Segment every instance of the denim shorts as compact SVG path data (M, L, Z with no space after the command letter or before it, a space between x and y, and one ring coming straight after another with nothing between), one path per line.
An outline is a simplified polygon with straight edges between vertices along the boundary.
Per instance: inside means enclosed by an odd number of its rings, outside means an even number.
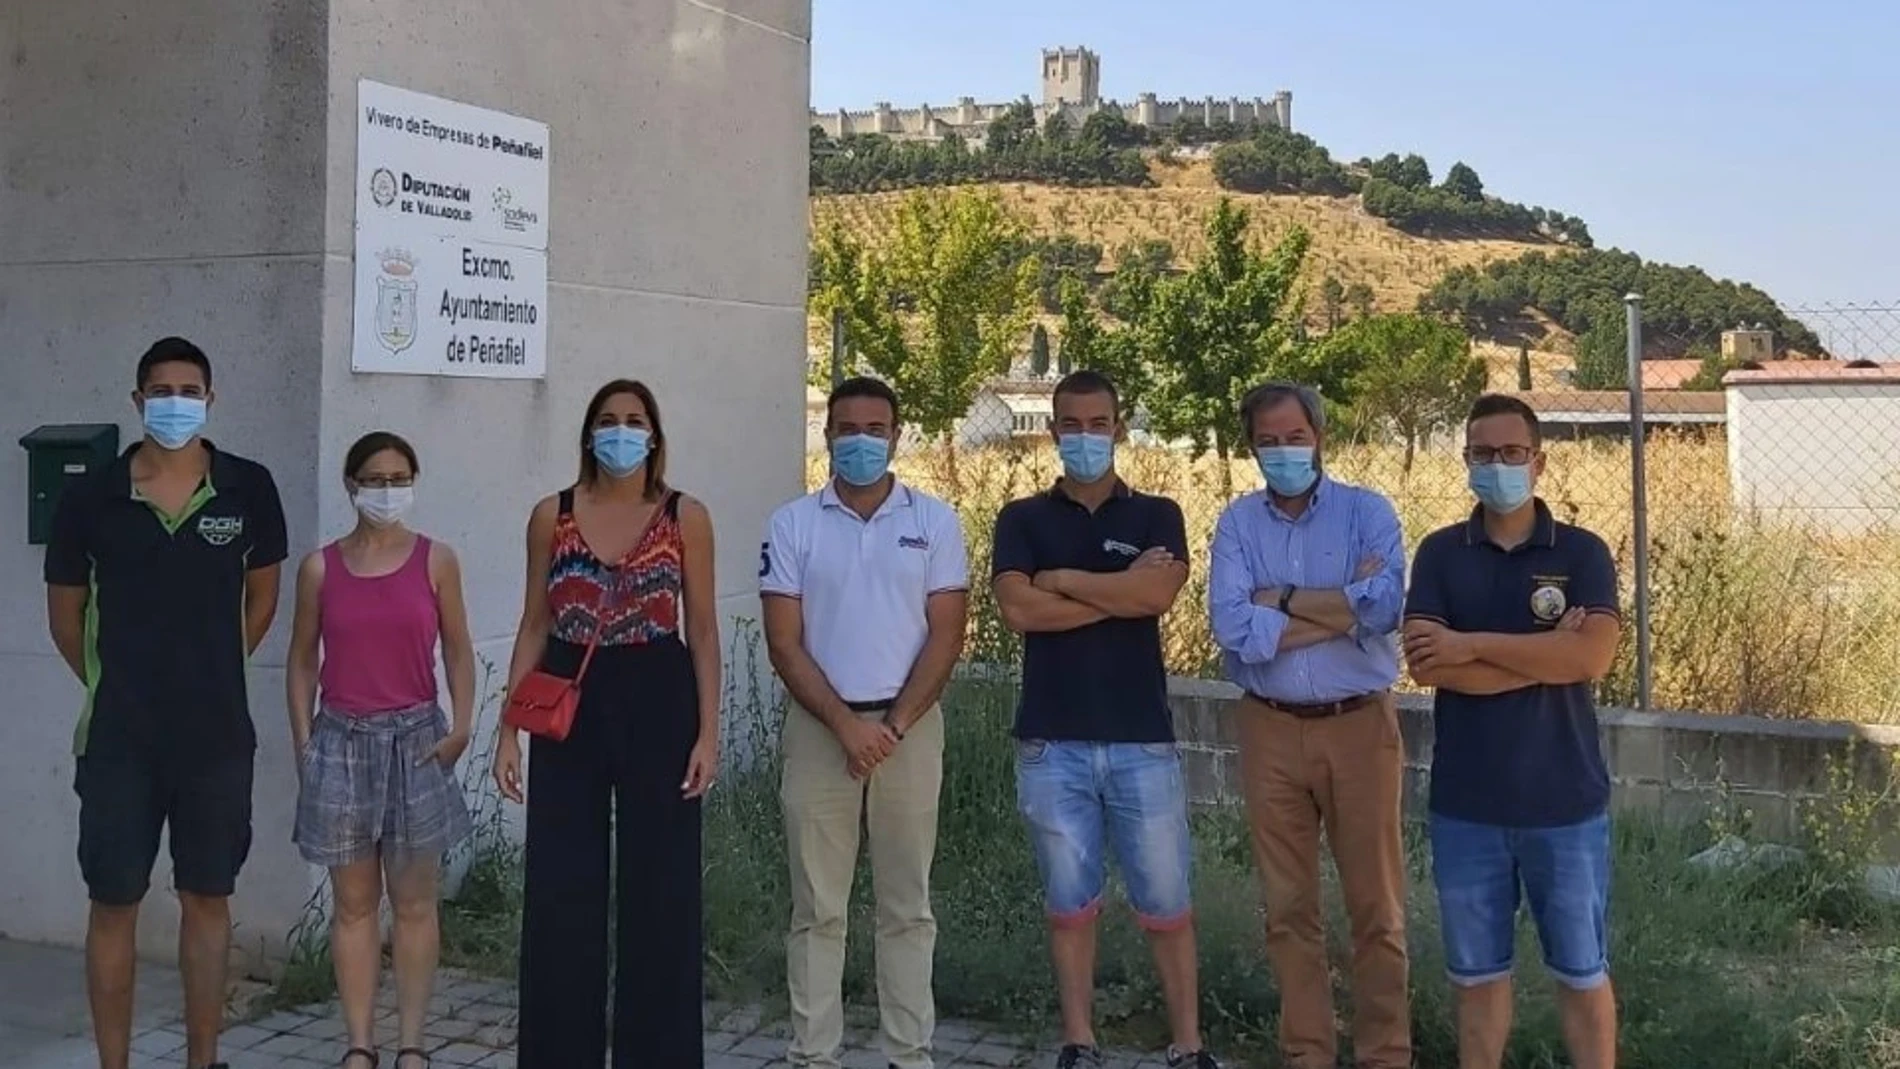
M1106 882L1106 850L1113 848L1130 901L1143 928L1160 932L1180 928L1191 922L1191 853L1185 782L1178 751L1173 743L1154 744L1027 740L1018 743L1018 805L1027 825L1043 881L1048 912L1056 927L1085 926L1099 913Z
M1434 814L1429 818L1434 880L1438 894L1448 970L1455 985L1477 986L1510 976L1513 965L1516 920L1521 896L1528 902L1546 964L1562 985L1577 990L1593 989L1607 981L1607 911L1610 887L1610 826L1607 814L1568 826L1520 828L1466 822Z

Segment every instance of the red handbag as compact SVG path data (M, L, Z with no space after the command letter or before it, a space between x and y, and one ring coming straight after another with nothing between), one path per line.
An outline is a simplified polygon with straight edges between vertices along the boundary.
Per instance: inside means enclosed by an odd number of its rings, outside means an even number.
M572 730L581 696L581 685L598 642L599 630L597 621L595 633L590 639L577 674L571 679L563 678L538 668L524 676L510 692L502 720L507 726L555 741L564 741Z
M503 714L503 721L507 726L555 741L564 741L571 732L578 711L582 683L599 641L607 609L608 591L603 590L595 610L595 625L576 675L571 679L558 676L537 667L521 679L510 692Z

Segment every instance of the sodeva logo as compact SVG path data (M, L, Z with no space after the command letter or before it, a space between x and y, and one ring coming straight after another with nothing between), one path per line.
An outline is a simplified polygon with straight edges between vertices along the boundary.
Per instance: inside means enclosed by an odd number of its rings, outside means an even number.
M514 195L511 190L505 187L499 187L494 191L493 200L495 209L505 229L516 232L524 232L530 227L538 224L538 214L531 210L514 205Z

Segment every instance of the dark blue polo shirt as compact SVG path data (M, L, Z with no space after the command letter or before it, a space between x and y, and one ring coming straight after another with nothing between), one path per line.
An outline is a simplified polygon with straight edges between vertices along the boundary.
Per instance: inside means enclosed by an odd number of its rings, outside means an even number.
M1062 741L1161 743L1174 741L1158 617L1106 619L1068 632L1039 632L1026 634L1021 695L1014 732L1017 738ZM1183 512L1173 499L1134 492L1123 483L1093 514L1058 487L1008 504L999 513L994 530L992 577L1012 572L1031 577L1044 570L1070 569L1101 573L1122 572L1147 549L1163 547L1184 563L1188 559Z
M1435 738L1431 772L1430 811L1459 820L1517 827L1556 827L1592 819L1606 810L1611 788L1600 746L1592 684L1536 685L1498 695L1478 696L1437 689L1434 702ZM1428 535L1416 553L1404 616L1434 620L1462 632L1532 633L1551 629L1568 608L1581 607L1592 613L1619 615L1615 566L1607 545L1592 532L1557 521L1539 500L1535 530L1529 541L1506 552L1492 542L1484 530L1481 513Z

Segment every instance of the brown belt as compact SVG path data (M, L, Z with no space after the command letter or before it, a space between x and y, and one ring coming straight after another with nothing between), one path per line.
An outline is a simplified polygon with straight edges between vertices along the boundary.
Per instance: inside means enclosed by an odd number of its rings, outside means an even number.
M1381 691L1354 696L1331 702L1317 703L1292 703L1277 701L1252 692L1246 692L1249 699L1271 710L1303 719L1323 719L1346 714L1379 703L1387 692Z

